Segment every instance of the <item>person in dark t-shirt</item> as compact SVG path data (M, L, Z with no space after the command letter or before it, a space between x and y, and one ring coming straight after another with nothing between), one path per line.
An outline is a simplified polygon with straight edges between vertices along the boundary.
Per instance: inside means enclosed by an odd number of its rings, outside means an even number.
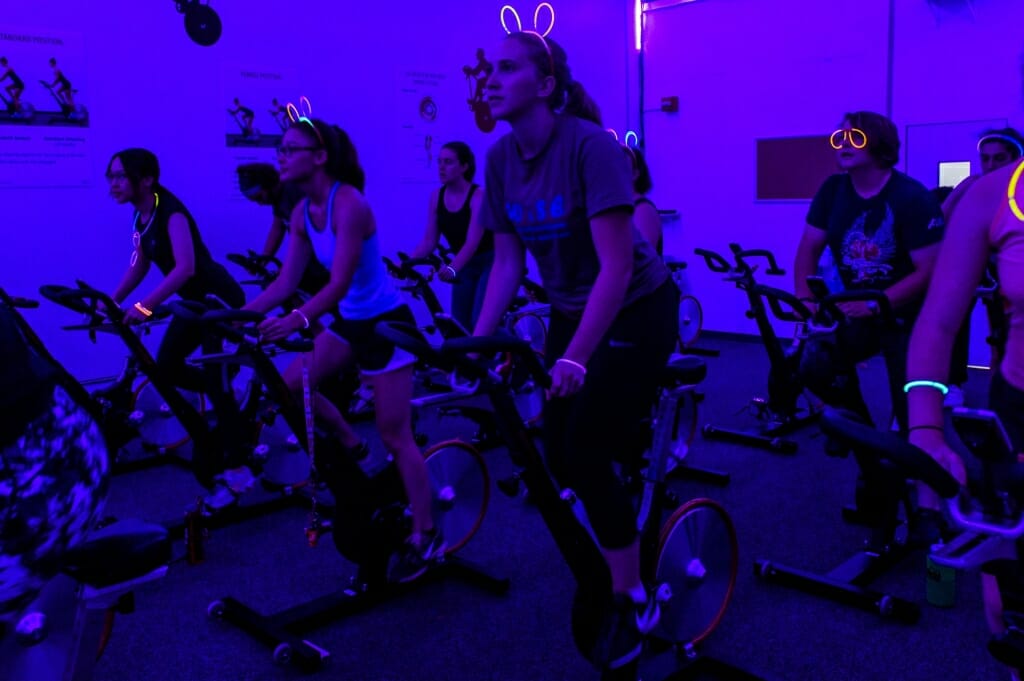
M176 294L182 299L203 302L209 294L231 307L241 307L246 302L242 289L222 265L214 261L202 240L195 220L180 200L159 183L159 166L156 156L146 149L133 148L117 152L110 159L106 173L112 198L120 204L130 204L135 208L131 234L133 247L129 267L111 296L120 305L142 282L153 263L165 276L152 291L125 308L124 321L128 324L138 324L147 320L154 309ZM209 487L218 471L226 468L237 482L232 486L239 491L251 485L252 473L243 465L246 455L239 432L237 406L216 365L209 365L205 371L188 365L185 359L202 344L208 352L220 351L219 344L204 337L201 327L175 316L165 332L156 359L159 370L179 388L207 394L213 403L226 452L225 465L211 464L196 469L200 482ZM219 499L227 499L227 494L220 494Z
M294 183L281 181L278 171L273 165L265 163L249 163L241 165L236 168L240 191L248 199L260 205L269 205L272 209L272 221L262 252L263 256L276 256L280 249L286 233L290 231L290 221L293 210L305 197L301 189ZM311 260L303 274L298 287L301 292L310 295L318 293L329 280L329 273L325 267L315 260Z
M488 81L485 94L496 119L508 121L511 128L487 153L481 224L494 233L495 259L475 334L493 334L519 287L528 250L535 258L552 310L544 354L552 377L544 412L544 453L558 481L573 488L583 504L611 573L612 616L602 620L590 658L605 668L619 668L637 657L642 649L642 635L656 626L661 612L642 582L635 514L629 495L612 469L616 455L631 455L656 398L657 382L676 343L679 293L654 248L633 225L634 195L628 163L617 142L603 129L596 106L570 72L563 48L534 32L510 33L497 50L496 69Z
M938 201L922 184L895 170L900 145L897 129L887 117L871 112L848 113L832 137L839 167L845 172L828 177L813 199L795 261L795 292L803 299L811 296L806 278L814 273L824 247L829 246L845 290L878 290L886 295L895 315L895 325L881 321L877 304L859 301L839 305L846 318L834 338L810 339L804 347L800 370L804 383L828 404L848 408L871 422L857 380L856 363L881 352L885 356L894 412L902 428L906 424L906 402L903 394L908 336L924 298L944 230L944 220Z

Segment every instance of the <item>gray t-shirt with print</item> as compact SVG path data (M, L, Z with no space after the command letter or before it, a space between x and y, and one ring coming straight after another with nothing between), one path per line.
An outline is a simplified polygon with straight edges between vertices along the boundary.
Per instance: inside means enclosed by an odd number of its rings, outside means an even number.
M590 228L590 219L610 209L633 210L633 190L627 159L612 136L597 125L570 115L558 115L553 135L546 148L533 159L524 160L511 133L498 140L488 152L485 173L485 197L481 213L481 225L496 232L516 233L537 262L543 284L555 309L572 318L581 317L600 268ZM656 290L670 275L653 248L635 227L631 227L633 234L633 273L627 290L624 306Z

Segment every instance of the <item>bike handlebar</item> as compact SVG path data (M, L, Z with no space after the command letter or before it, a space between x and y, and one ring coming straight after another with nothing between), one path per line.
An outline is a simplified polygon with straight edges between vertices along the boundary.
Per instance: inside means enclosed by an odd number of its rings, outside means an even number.
M254 346L260 346L262 342L255 326L266 318L263 314L254 311L237 309L212 309L201 303L194 301L175 301L169 305L174 315L192 322L212 327L229 342ZM307 352L313 350L314 342L310 339L293 339L285 338L272 343L282 350L296 352ZM243 327L235 327L239 323L247 325Z
M768 269L765 270L765 274L773 276L780 276L786 274L785 270L779 267L773 253L766 249L752 249L744 250L738 243L730 243L729 247L737 261L737 264L741 269L753 271L746 261L751 258L764 258L768 263Z
M433 346L425 341L417 328L411 324L398 322L381 322L374 328L377 335L435 367L456 371L465 377L494 385L500 382L485 364L468 356L472 354L491 355L501 353L508 353L518 360L540 387L550 387L550 377L535 352L527 341L511 336L468 336L447 340L439 346Z
M4 289L0 288L0 301L13 308L33 309L38 308L40 304L37 300L16 296L12 296L5 291Z
M719 254L709 250L698 248L693 252L704 259L708 268L713 272L726 274L732 272L733 268L725 258Z
M905 478L919 480L930 487L943 498L948 499L956 497L960 491L960 483L930 456L895 433L881 431L856 421L854 416L831 408L826 408L820 418L821 429L826 435L846 442L863 455L875 457L894 465Z

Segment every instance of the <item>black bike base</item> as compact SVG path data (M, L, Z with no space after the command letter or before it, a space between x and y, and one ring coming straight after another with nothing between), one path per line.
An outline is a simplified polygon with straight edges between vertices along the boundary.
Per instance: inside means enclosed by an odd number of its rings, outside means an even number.
M755 561L755 574L767 580L879 615L884 618L908 624L915 624L920 618L920 607L916 603L868 588L867 585L904 556L906 552L900 548L884 553L876 553L864 550L855 554L826 575L822 575L766 560Z
M420 578L408 583L387 583L374 586L359 585L330 594L268 616L264 615L235 599L227 597L210 605L208 611L210 615L235 625L262 643L274 648L274 660L281 663L290 662L305 672L316 672L330 653L299 636L303 633L339 619L366 611L376 605L442 579L457 579L498 595L506 593L510 585L510 580L489 575L480 567L456 557L447 557L444 562L434 565Z
M211 512L204 517L203 526L211 530L220 529L238 523L257 518L291 508L309 509L312 505L312 497L302 491L305 487L288 493L280 492L267 499L256 502L243 504L237 503L215 512ZM171 538L176 540L184 538L187 522L183 514L183 518L169 522L161 523L168 531Z
M726 472L691 465L683 463L671 469L667 474L668 478L691 481L719 486L721 487L728 486L730 482L730 474Z
M777 435L767 433L763 431L758 432L728 429L706 424L702 431L705 438L736 443L760 448L783 454L794 454L798 449L798 444L792 440L785 439Z

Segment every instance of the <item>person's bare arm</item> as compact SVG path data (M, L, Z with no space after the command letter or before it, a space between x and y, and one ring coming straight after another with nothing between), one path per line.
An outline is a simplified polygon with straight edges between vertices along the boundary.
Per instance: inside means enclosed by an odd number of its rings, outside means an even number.
M244 309L266 313L282 303L295 292L313 253L312 247L306 232L304 211L305 201L301 201L293 210L290 222L292 233L281 270L273 282L253 300L246 305Z
M971 304L988 259L990 249L988 229L1003 196L1006 178L999 179L986 176L967 192L952 215L934 267L943 275L932 279L923 307L913 330L908 351L907 380L930 380L943 382L947 379L954 340ZM909 427L943 424L943 395L937 390L918 388L908 392ZM911 431L912 442L926 442L935 439L943 441L941 431L923 429Z
M633 241L629 211L611 210L596 216L590 220L592 237L600 268L584 310L580 323L564 354L566 358L585 365L621 310L633 269Z
M195 252L190 227L185 215L180 213L174 213L168 219L168 234L174 259L174 267L161 281L156 288L143 298L141 302L142 306L151 309L161 304L176 292L191 279L195 272Z
M800 298L811 298L811 293L807 283L807 277L816 275L818 263L827 244L827 232L822 229L806 224L798 246L794 262L794 293Z
M135 246L135 261L126 271L121 280L112 293L111 298L119 305L141 284L148 272L151 264L144 254L140 245Z
M513 232L498 232L494 234L495 258L489 277L484 299L473 335L490 335L495 332L519 289L526 266L524 245L517 234Z
M274 256L282 245L285 233L284 221L280 218L275 216L273 220L264 245L262 253L265 256Z

